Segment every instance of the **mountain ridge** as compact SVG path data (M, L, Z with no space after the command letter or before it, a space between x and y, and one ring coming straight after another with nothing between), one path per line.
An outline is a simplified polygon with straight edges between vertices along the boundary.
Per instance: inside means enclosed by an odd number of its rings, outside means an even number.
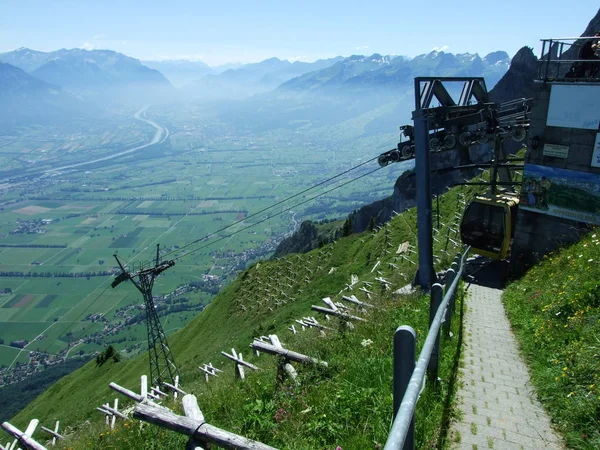
M61 49L51 52L40 52L22 48L14 51L0 54L0 61L10 61L14 66L19 67L23 70L30 69L30 74L46 82L85 97L89 97L99 101L106 101L108 96L113 101L145 95L151 98L159 98L174 94L174 89L170 82L158 71L144 66L139 60L112 50Z
M0 61L0 117L2 128L8 128L24 120L40 122L54 123L75 114L79 115L84 113L84 103L58 86L46 82L29 74L17 67Z

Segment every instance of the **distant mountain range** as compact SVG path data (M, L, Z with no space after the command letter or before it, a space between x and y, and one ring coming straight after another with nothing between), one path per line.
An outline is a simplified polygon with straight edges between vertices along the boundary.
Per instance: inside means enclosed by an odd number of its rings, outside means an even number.
M162 61L141 61L146 67L160 71L172 84L178 88L197 80L205 75L214 73L217 69L209 67L208 65L200 61L174 60L166 60Z
M272 58L256 63L247 64L237 69L230 69L218 74L209 74L183 87L186 93L196 97L229 98L241 98L256 93L269 91L276 88L281 84L304 74L325 69L344 59L338 56L334 58L319 60L311 63L298 61L294 62Z
M332 66L320 71L308 73L283 83L278 89L296 91L330 91L334 89L345 89L351 92L357 89L390 88L398 87L402 88L411 83L416 76L485 76L488 88L493 87L509 68L511 59L506 52L498 51L487 55L483 58L476 54L455 54L433 51L428 54L420 55L412 59L401 57L393 58L376 54L369 56L355 55L337 62Z
M25 111L28 104L35 111L45 104L49 111L80 109L83 104L98 107L113 105L138 107L143 104L177 100L243 100L260 93L257 98L245 104L237 104L227 112L232 120L243 115L247 123L248 112L260 110L250 121L256 123L261 120L288 123L294 114L300 113L300 120L313 122L316 117L328 123L335 119L343 120L391 101L390 95L404 96L404 106L397 106L394 114L403 112L409 107L407 94L412 88L412 79L417 76L484 76L490 90L508 69L510 62L509 55L502 51L493 52L482 58L476 54L454 54L434 51L414 58L375 54L369 56L355 55L345 58L340 56L311 62L290 61L273 58L220 72L223 68L212 68L199 61L141 61L111 50L63 49L51 52L42 52L24 48L0 55L6 78L0 88L6 98L20 99L20 110ZM331 103L327 108L319 97L324 95L344 98L342 104ZM6 101L0 110L7 110ZM9 69L6 64L22 70Z
M146 101L175 95L175 89L161 72L147 67L138 60L114 51L106 50L63 49L52 52L41 52L23 48L14 51L0 54L0 61L12 65L49 84L58 86L78 96L99 101L113 100L122 102L139 100L145 97Z

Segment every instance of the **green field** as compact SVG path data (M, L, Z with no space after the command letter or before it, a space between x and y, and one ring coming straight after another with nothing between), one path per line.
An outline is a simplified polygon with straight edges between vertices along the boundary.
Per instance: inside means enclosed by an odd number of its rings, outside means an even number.
M93 351L111 342L121 350L140 351L146 338L143 324L126 325L116 333L102 335L103 326L125 320L116 314L125 307L141 303L141 295L127 284L103 292L114 276L106 273L117 269L113 253L125 262L146 261L154 256L157 243L171 259L183 257L156 282L153 295L169 294L180 286L202 279L205 274L221 276L220 284L225 286L236 272L260 257L267 257L274 250L277 239L294 229L302 220L341 217L356 208L390 194L403 166L392 166L299 206L293 206L377 167L375 162L225 231L220 230L287 197L373 157L395 145L395 134L361 137L359 122L315 129L303 125L301 133L283 129L254 132L230 126L214 118L198 115L193 106L186 110L149 110L147 115L158 123L168 124L170 138L164 142L118 158L14 184L4 192L0 212L0 292L11 292L0 296L0 337L6 345L21 338L30 341L22 355L31 350L53 353L64 351L81 337L86 339L76 350ZM39 129L24 130L22 137L0 149L0 158L8 158L18 147L28 154L37 154L44 145L49 149L39 168L51 163L72 140L78 151L67 152L56 164L79 162L98 157L101 148L118 149L138 144L151 134L151 127L125 118L122 126L90 129L90 141L82 141L79 134L54 135L56 140L34 146L27 144L44 133ZM168 333L183 327L214 294L197 289L184 294L191 310L175 311L162 319ZM32 160L19 156L7 168L33 172ZM189 248L195 252L187 256L177 248L215 232L215 237ZM289 207L293 209L232 236L227 235ZM0 367L12 365L14 350L0 351ZM348 146L331 140L331 133L337 134L347 132ZM101 323L85 319L92 314L103 314Z

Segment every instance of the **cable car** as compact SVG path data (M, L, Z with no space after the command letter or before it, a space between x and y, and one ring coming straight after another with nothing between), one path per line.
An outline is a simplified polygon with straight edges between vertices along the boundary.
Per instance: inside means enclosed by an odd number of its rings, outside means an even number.
M518 197L505 194L490 196L476 196L465 209L460 226L461 237L464 244L470 245L475 253L495 259L504 259L508 254L515 226L519 201Z

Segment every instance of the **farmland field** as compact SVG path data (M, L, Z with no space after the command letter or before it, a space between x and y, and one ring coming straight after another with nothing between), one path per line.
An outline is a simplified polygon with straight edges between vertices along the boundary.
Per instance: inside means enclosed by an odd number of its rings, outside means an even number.
M85 139L85 130L65 137L39 128L23 131L23 135L0 150L2 198L0 215L0 368L28 361L31 350L52 354L71 352L93 352L110 343L131 354L144 350L146 335L141 294L128 282L113 289L109 286L118 270L114 253L125 263L148 261L155 256L157 243L166 257L177 260L175 265L157 279L153 290L161 309L161 319L167 334L182 327L209 302L219 288L250 262L271 255L279 239L305 219L339 218L358 207L389 195L403 165L391 166L302 205L293 206L377 167L374 161L326 185L250 219L246 217L395 146L396 133L357 138L356 124L317 129L250 131L228 126L190 106L188 110L149 109L147 116L170 130L169 140L113 159L59 171L49 171L52 166L83 162L102 156L102 149L126 149L149 140L152 127L125 119L123 127L91 132L89 141ZM251 228L246 227L290 207L289 211ZM347 145L340 144L339 133L347 132ZM24 340L25 349L15 348L11 343ZM185 250L180 248L191 241L199 241ZM14 158L14 152L27 155ZM16 173L28 175L11 178Z

